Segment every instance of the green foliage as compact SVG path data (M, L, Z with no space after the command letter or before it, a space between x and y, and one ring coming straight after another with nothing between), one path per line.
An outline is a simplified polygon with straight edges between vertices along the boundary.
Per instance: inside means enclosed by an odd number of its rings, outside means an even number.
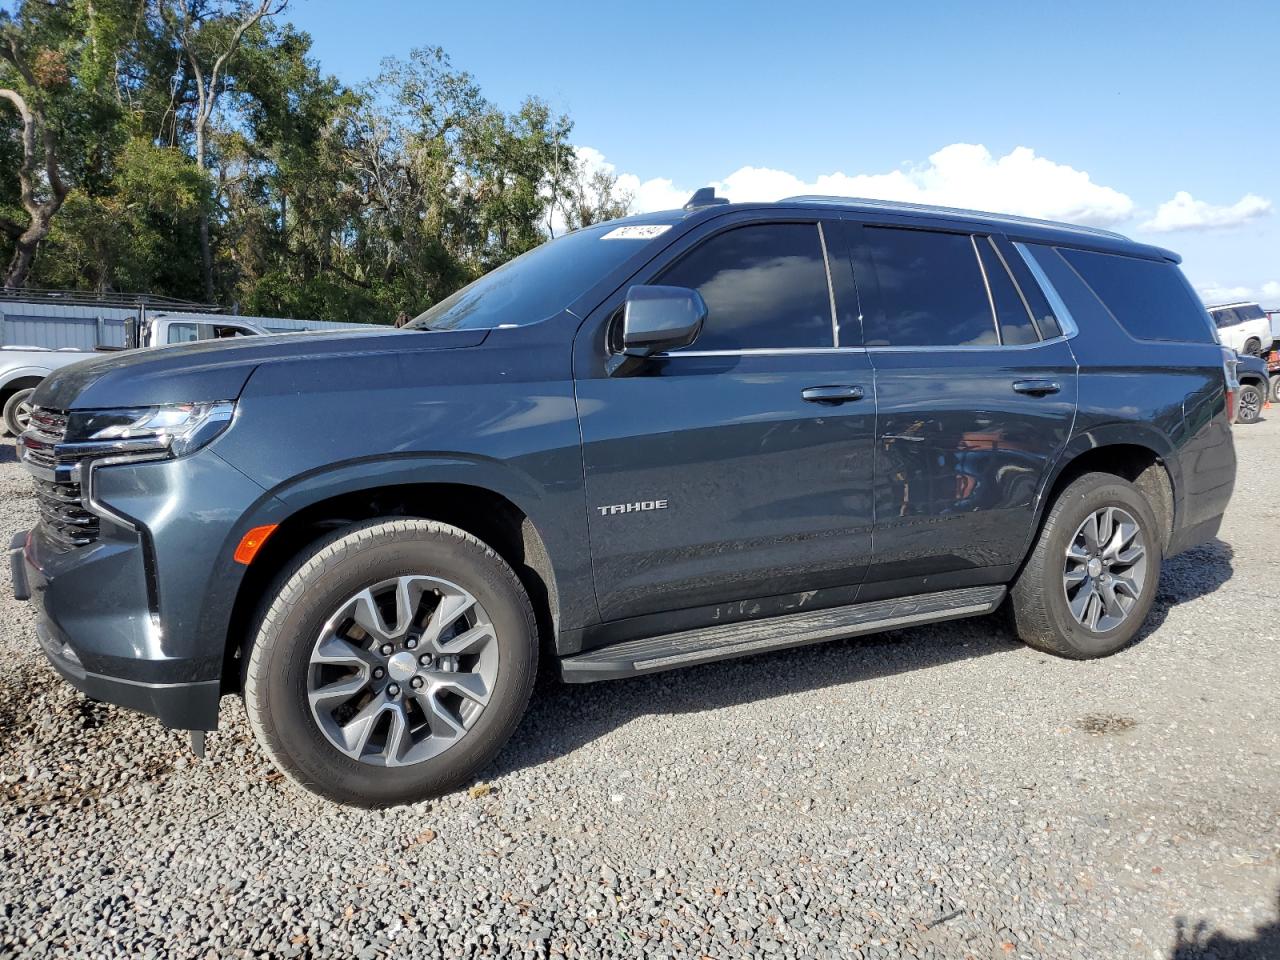
M205 130L205 171L195 164L198 94L188 52L207 67L228 44L244 7L233 0L189 0L187 20L175 0L28 0L0 18L0 34L14 38L38 81L34 84L0 61L0 87L12 85L41 100L57 143L60 169L71 190L37 256L28 281L31 285L142 291L193 299L203 299L199 222L208 216L216 298L250 313L389 323L400 310L415 314L477 276L544 241L553 228L571 228L624 213L629 203L610 176L585 170L570 145L571 122L534 96L510 113L485 100L474 77L455 69L441 48L419 48L405 61L387 60L375 81L358 89L345 88L310 57L310 38L279 18L262 20L246 30L225 68L225 87ZM15 170L22 157L16 117L0 109L0 217L22 221Z

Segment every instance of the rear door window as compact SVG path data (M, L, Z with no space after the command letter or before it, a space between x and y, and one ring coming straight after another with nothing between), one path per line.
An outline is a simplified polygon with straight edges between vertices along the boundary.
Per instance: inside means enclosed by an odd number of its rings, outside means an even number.
M1204 307L1197 299L1175 263L1107 253L1059 248L1059 253L1085 282L1131 336L1138 339L1162 341L1213 342Z
M882 309L864 318L865 346L994 346L999 343L991 303L970 235L919 230L866 226L863 233L879 284Z
M1240 322L1234 310L1228 308L1214 311L1211 314L1217 327L1221 329L1233 326Z
M991 239L1014 278L1023 297L1038 327L1041 338L1051 339L1063 336L1062 328L1050 304L1023 258L1006 237L995 237Z
M829 348L834 346L833 299L821 235L817 223L771 223L736 227L714 236L692 249L652 282L659 284L681 286L699 291L709 311L701 332L691 351L805 348Z
M1038 342L1040 338L1027 306L1018 291L998 252L988 237L977 236L974 240L990 290L992 301L1000 331L1001 342L1006 345L1018 345Z

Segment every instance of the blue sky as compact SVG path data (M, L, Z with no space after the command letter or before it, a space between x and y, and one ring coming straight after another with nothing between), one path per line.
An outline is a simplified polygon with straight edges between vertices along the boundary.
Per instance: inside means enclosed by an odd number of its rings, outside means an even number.
M324 69L353 84L373 77L383 56L404 56L414 46L441 45L458 67L474 74L488 98L509 109L534 93L573 117L576 142L593 163L610 164L643 207L663 204L709 182L736 199L767 199L804 189L935 201L1097 223L1179 251L1190 279L1210 297L1249 296L1280 302L1280 3L1032 3L938 4L574 2L456 4L373 0L292 0L286 16L312 35L314 53Z

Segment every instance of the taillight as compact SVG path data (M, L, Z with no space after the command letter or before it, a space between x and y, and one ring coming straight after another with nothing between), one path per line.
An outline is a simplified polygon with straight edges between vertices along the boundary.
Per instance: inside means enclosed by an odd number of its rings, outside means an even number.
M1236 398L1239 388L1239 383L1237 375L1238 356L1234 350L1224 347L1222 351L1227 415L1229 422L1234 423L1235 419Z

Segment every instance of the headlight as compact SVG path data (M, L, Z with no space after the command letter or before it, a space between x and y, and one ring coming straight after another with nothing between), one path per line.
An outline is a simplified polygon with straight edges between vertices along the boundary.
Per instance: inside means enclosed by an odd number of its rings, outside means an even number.
M133 408L72 412L68 417L65 439L67 450L81 457L114 456L183 456L208 444L229 426L235 410L234 400L217 402L171 404Z

